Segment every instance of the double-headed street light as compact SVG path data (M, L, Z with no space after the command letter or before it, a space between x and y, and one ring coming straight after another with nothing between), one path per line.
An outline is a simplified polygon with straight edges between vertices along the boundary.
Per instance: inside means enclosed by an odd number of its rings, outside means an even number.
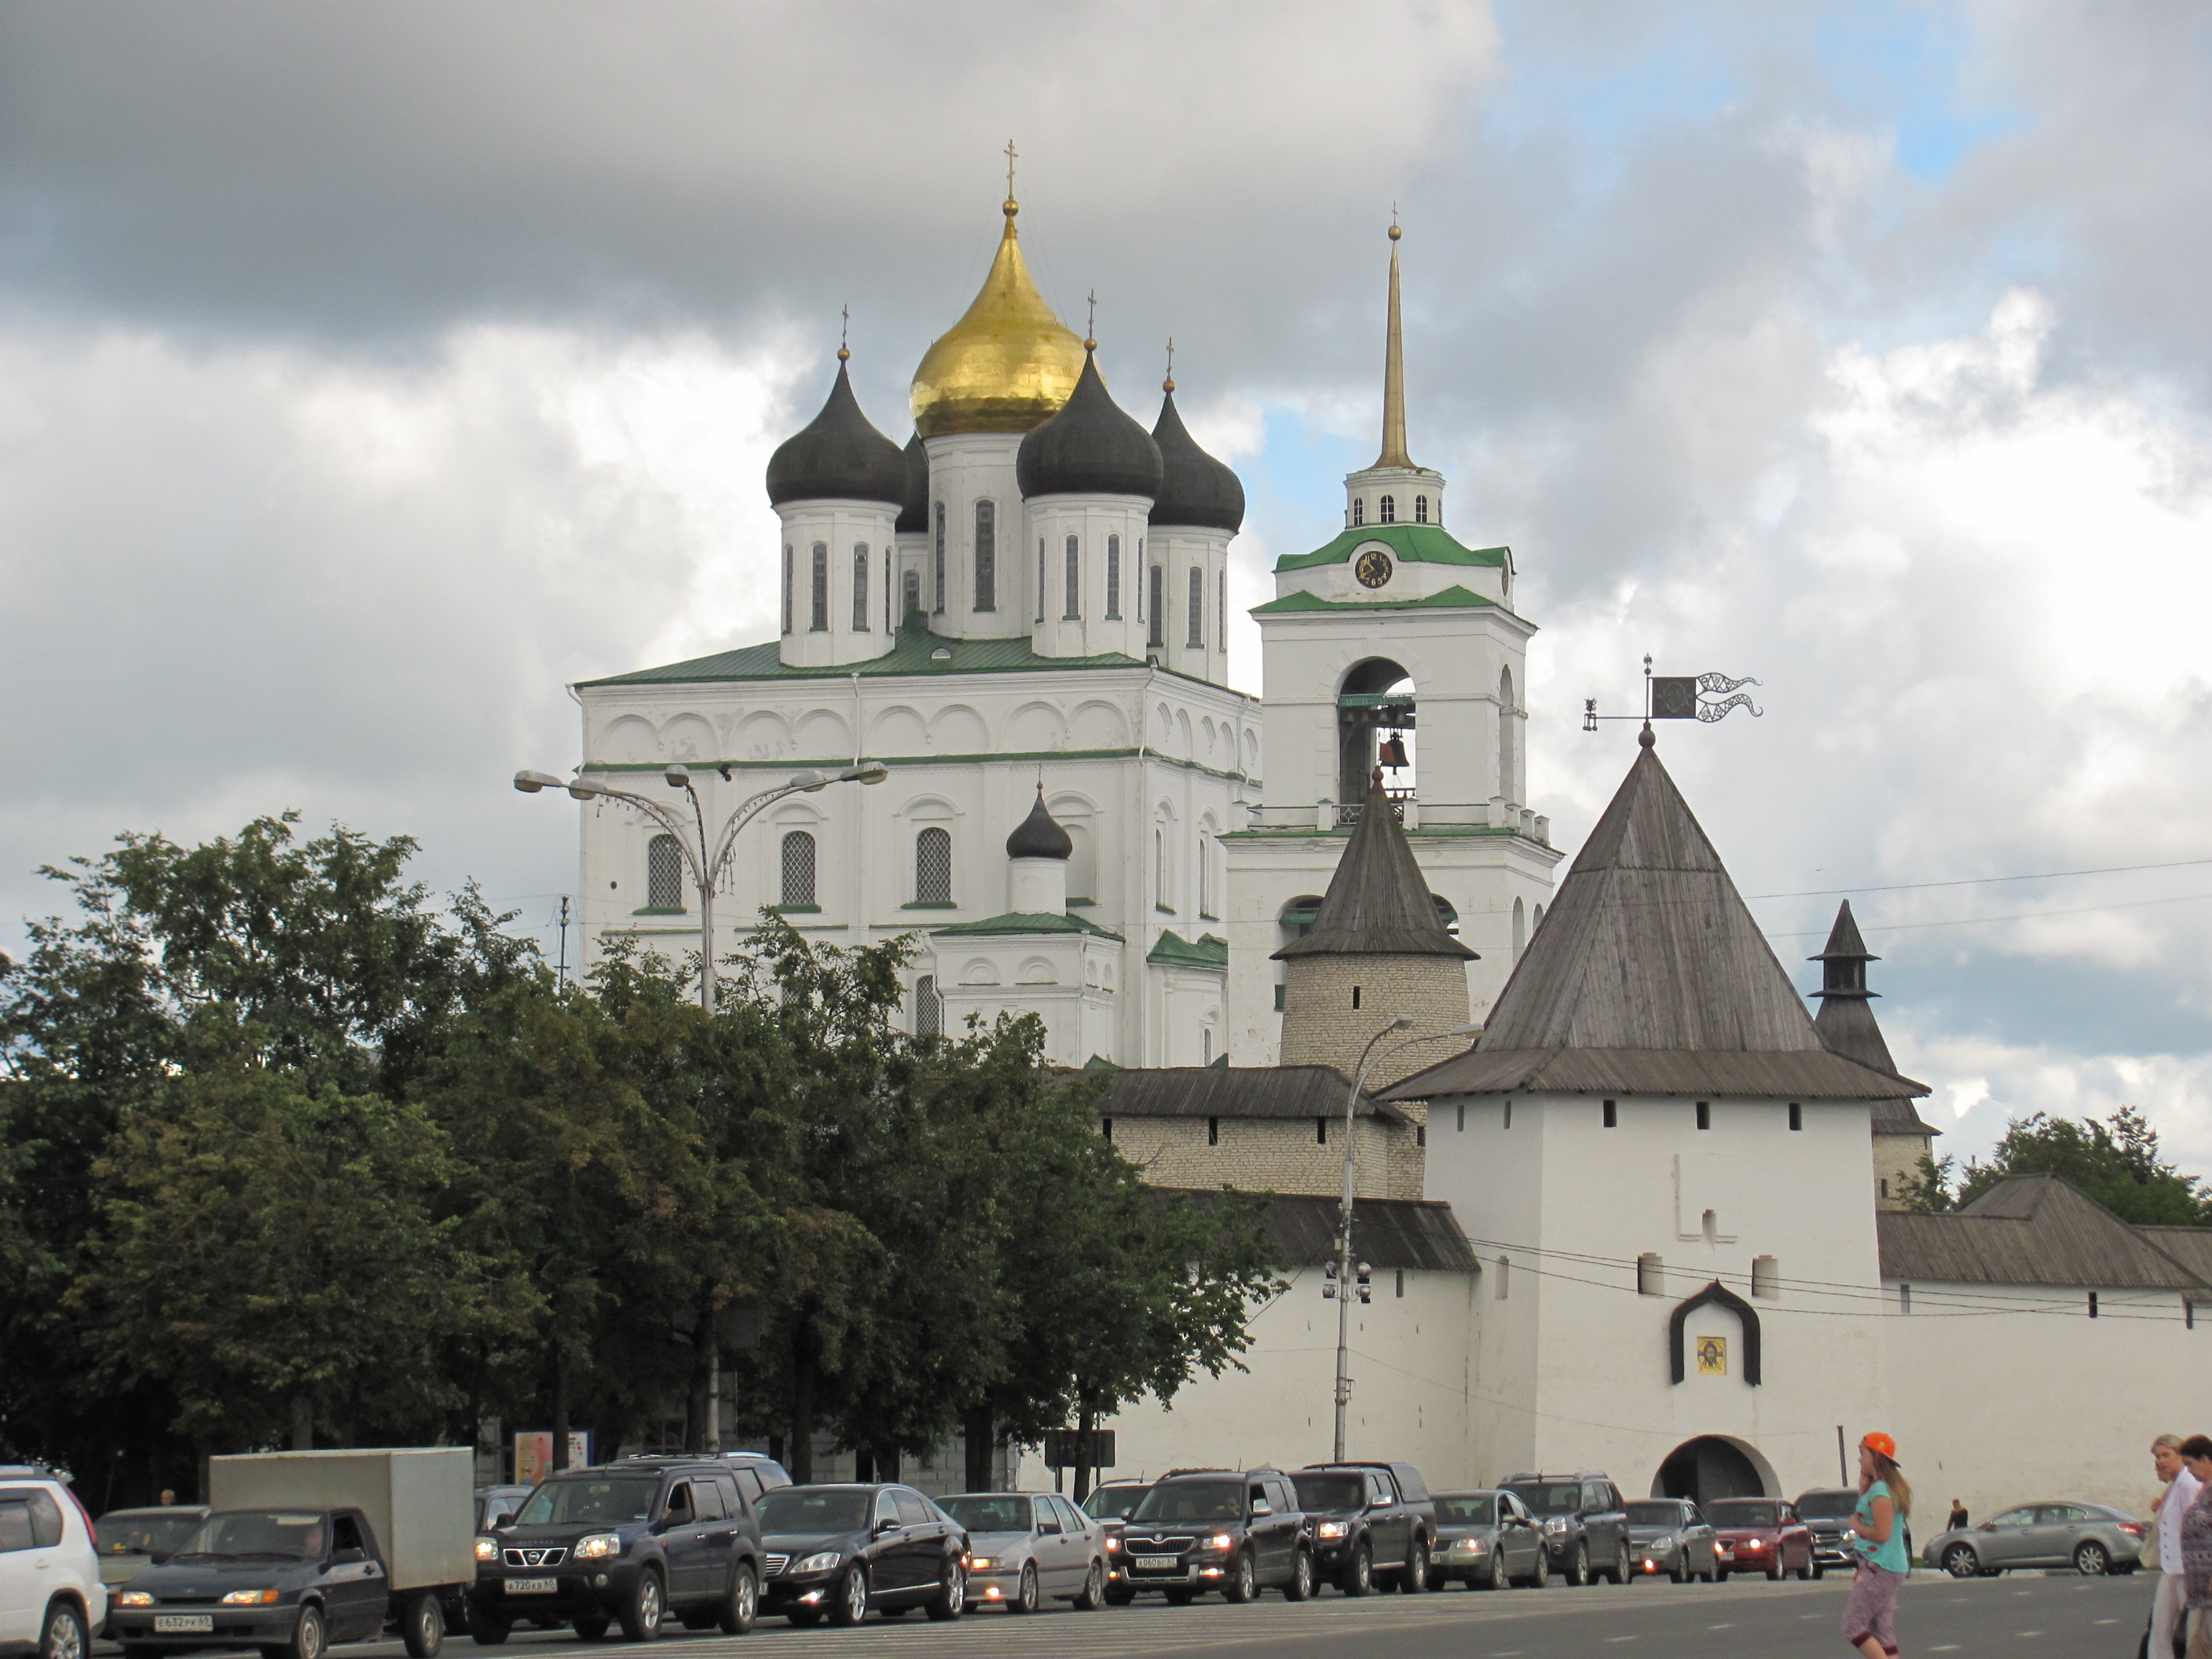
M564 789L577 800L604 799L619 801L643 811L671 836L678 848L698 895L702 923L701 1000L709 1014L716 1006L713 892L732 858L738 831L757 813L777 800L794 793L819 792L835 782L882 783L889 773L881 763L857 764L834 774L805 771L744 801L725 819L710 852L703 805L685 764L672 762L663 774L669 787L684 791L690 797L692 820L687 824L679 811L635 793L578 779L566 780L540 771L517 771L513 786L520 792L534 794L547 789Z
M1342 1462L1346 1455L1347 1410L1352 1388L1348 1354L1350 1309L1355 1295L1352 1231L1356 1176L1356 1106L1375 1047L1385 1036L1413 1025L1413 1017L1401 1013L1393 1016L1365 1044L1352 1079L1345 1112L1338 1260L1334 1292L1340 1304L1334 1397L1334 1462ZM1464 1024L1400 1043L1389 1051L1387 1059L1419 1043L1455 1036L1480 1036L1480 1024Z

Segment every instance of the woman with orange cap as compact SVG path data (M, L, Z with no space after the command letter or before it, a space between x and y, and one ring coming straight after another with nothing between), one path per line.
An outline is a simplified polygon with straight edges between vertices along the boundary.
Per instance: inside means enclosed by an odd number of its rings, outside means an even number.
M1910 1510L1911 1491L1897 1462L1895 1442L1887 1432L1867 1433L1859 1444L1859 1501L1854 1512L1850 1542L1858 1557L1856 1572L1843 1623L1844 1638L1867 1659L1892 1659L1899 1653L1893 1625L1897 1596L1911 1570L1904 1542L1904 1522Z

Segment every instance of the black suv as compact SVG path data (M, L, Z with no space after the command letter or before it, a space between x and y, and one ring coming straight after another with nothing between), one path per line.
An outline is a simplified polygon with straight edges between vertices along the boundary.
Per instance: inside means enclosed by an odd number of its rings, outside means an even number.
M760 1535L752 1500L759 1487L722 1461L640 1456L611 1465L554 1474L539 1485L510 1521L477 1539L477 1575L469 1608L471 1632L481 1644L501 1643L515 1622L568 1620L585 1639L598 1639L617 1619L629 1640L652 1640L668 1613L695 1631L717 1626L727 1634L742 1634L754 1623L762 1579Z
M1571 1475L1519 1474L1501 1484L1521 1499L1542 1527L1548 1567L1562 1572L1571 1585L1583 1586L1601 1578L1619 1585L1629 1583L1632 1571L1625 1504L1614 1484L1601 1473L1586 1471Z
M1412 1591L1426 1589L1435 1544L1437 1520L1434 1503L1419 1472L1409 1464L1379 1462L1310 1465L1292 1478L1300 1508L1313 1524L1317 1571L1347 1595L1364 1596L1380 1586Z
M1170 1602L1183 1606L1205 1591L1218 1589L1231 1601L1249 1602L1265 1585L1280 1586L1288 1600L1304 1601L1314 1593L1315 1567L1310 1527L1299 1510L1293 1484L1280 1470L1183 1472L1158 1481L1129 1515L1121 1534L1121 1581L1108 1587L1109 1601L1125 1605L1138 1590L1161 1589Z

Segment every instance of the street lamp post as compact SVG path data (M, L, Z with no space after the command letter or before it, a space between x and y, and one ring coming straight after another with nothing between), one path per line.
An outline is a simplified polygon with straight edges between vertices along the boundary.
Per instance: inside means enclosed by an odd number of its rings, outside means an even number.
M746 799L726 818L710 851L703 805L685 765L672 762L663 773L668 787L685 792L692 811L688 824L679 811L637 793L580 780L563 780L545 773L526 770L516 772L513 786L520 793L535 793L549 788L562 788L576 799L605 799L619 801L643 811L672 836L678 849L697 893L702 920L701 1001L710 1014L715 1006L714 890L732 855L738 831L766 806L793 793L818 792L834 782L881 783L888 775L887 769L878 763L856 765L831 775L807 771Z
M1352 1388L1348 1354L1350 1309L1355 1294L1352 1231L1356 1175L1356 1106L1376 1044L1389 1034L1413 1025L1412 1015L1396 1014L1368 1041L1356 1067L1347 1095L1344 1127L1338 1264L1334 1292L1340 1304L1336 1353L1333 1462L1341 1462L1346 1455L1347 1410ZM1419 1043L1452 1036L1480 1035L1480 1024L1465 1024L1399 1044L1389 1052L1391 1056Z

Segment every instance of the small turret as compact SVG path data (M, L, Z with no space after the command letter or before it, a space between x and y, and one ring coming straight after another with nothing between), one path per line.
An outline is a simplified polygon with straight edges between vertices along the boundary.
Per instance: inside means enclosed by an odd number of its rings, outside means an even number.
M1006 839L1006 848L1011 866L1011 908L1014 914L1064 915L1066 912L1067 865L1074 852L1072 837L1052 817L1044 802L1041 781L1030 812Z

